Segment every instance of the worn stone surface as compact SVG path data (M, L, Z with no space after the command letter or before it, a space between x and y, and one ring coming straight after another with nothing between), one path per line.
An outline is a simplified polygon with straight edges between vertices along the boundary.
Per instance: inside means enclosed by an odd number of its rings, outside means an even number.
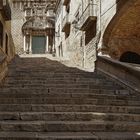
M140 130L140 95L123 87L122 85L114 80L110 80L107 76L99 71L91 72L84 71L79 69L66 66L60 62L50 60L46 58L27 57L19 58L17 57L9 66L9 72L4 85L0 89L0 139L7 140L23 140L27 139L36 140L77 140L99 140L97 139L115 140L119 139L126 140L140 138L138 133Z

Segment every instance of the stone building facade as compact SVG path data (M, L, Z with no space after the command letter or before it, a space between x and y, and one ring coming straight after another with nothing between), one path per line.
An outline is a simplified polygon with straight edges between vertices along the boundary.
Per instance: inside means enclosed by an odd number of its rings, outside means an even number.
M0 3L0 82L1 82L7 73L8 69L7 65L10 60L11 62L11 60L14 56L15 55L15 51L14 47L13 40L11 33L11 5L10 1L6 0L1 0Z
M117 0L109 0L111 1L105 0L58 0L56 7L56 26L55 24L56 32L55 31L56 39L56 48L57 56L64 58L62 59L67 59L71 60L74 64L88 68L94 68L95 63L97 55L106 55L113 58L118 60L123 61L134 63L140 63L140 48L139 27L140 23L139 16L140 7L139 9L140 0L132 0L134 1L128 0L124 1L120 0L116 1ZM128 55L122 58L124 54Z
M38 0L26 0L28 1L20 0L13 0L12 3L12 33L17 54L38 54L53 53L54 49L54 19L55 15L54 12L54 8L55 0L49 0L51 1L45 0L42 1Z
M82 1L77 0L73 1L67 0L59 0L57 1L56 10L56 48L57 56L63 57L63 59L69 59L74 64L81 67L90 68L94 69L94 64L96 60L96 44L98 40L98 38L94 35L99 34L99 32L95 26L96 26L97 18L95 10L97 8L96 4L91 1L86 0Z
M108 56L121 61L125 61L125 59L135 58L138 63L140 57L139 34L139 27L140 23L139 18L139 0L124 0L126 1L118 0L77 0L23 0L12 0L12 21L7 25L11 27L12 37L15 48L17 54L38 54L55 53L56 51L56 56L66 60L70 60L72 64L82 67L94 69L97 55L108 55Z
M2 0L1 2L0 0L0 49L1 55L3 52L5 56L6 55L8 61L10 61L14 56L14 50L13 39L11 35L11 5L10 1L6 0Z

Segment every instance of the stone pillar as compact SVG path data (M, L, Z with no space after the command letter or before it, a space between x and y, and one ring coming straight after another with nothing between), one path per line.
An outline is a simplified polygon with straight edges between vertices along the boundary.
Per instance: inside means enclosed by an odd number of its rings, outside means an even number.
M26 35L24 35L24 48L23 49L25 54L26 52Z
M46 36L46 53L48 53L49 49L49 39L47 34Z
M53 35L53 41L52 45L53 45L52 51L55 52L55 37Z
M30 35L30 44L29 49L29 53L32 54L32 35Z
M52 53L52 40L50 35L49 38L49 53Z

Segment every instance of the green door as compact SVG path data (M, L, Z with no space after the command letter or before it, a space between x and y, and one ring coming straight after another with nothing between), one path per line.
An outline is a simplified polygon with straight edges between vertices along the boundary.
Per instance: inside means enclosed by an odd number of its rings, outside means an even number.
M35 54L45 54L46 49L45 45L46 47L46 40L45 36L33 36L32 39L32 53Z

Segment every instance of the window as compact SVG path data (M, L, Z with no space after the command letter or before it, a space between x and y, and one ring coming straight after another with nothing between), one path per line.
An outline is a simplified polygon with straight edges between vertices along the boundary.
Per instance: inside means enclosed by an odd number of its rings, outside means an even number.
M96 35L96 24L93 24L90 26L89 27L85 33L85 45L87 45Z
M79 11L78 11L75 16L77 21L79 21L80 17Z
M0 21L0 47L3 47L3 25Z
M5 52L8 56L8 35L6 33L6 37L5 46Z

